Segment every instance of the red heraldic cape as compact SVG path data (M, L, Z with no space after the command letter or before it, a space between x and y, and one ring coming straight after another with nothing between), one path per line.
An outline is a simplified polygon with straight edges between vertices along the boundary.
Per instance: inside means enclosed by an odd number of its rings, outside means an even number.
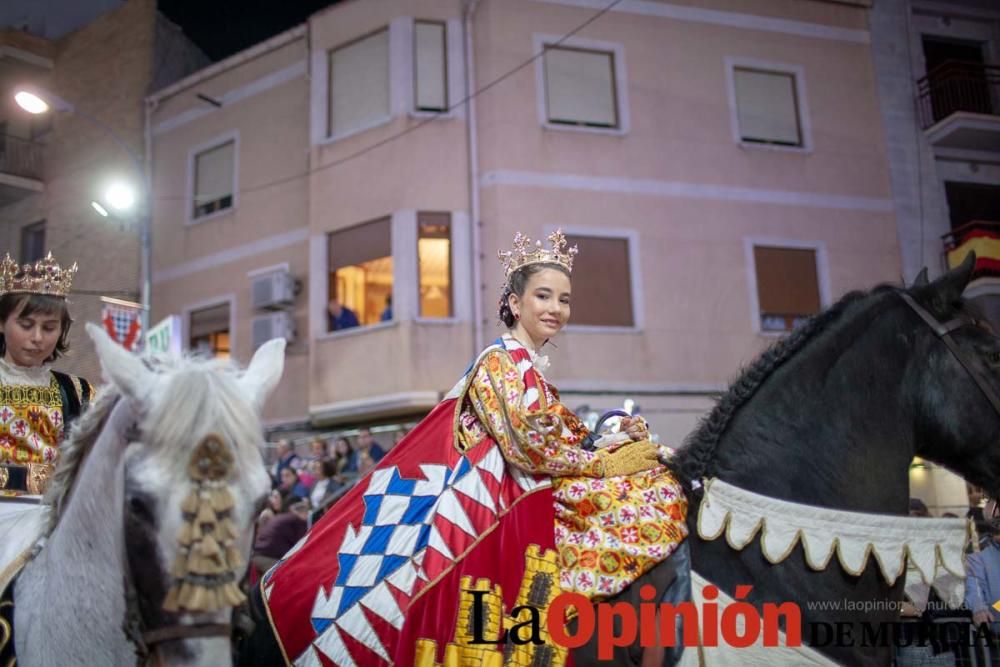
M451 393L364 478L262 579L261 586L272 627L287 661L296 665L387 665L431 667L438 665L492 664L505 648L497 641L503 628L531 618L529 613L503 618L521 604L537 608L545 638L544 612L559 589L559 570L555 548L553 495L549 476L529 474L507 464L497 443L487 435L463 451L457 445L462 406L476 363ZM566 651L550 642L505 647L527 659L540 650L555 665L567 663ZM527 351L517 348L509 352L516 364L528 361ZM524 374L525 385L538 381L533 371ZM498 340L480 358L504 344Z

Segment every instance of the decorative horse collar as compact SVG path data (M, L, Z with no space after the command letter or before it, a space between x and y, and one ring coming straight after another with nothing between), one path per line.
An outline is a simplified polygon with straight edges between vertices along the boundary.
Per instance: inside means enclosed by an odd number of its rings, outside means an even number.
M962 592L956 590L953 576L964 582L964 549L970 537L970 521L960 518L928 518L854 512L785 501L752 492L713 478L704 483L705 493L699 509L697 528L699 536L705 540L714 540L723 535L731 548L742 551L760 532L761 551L772 565L785 560L800 542L809 568L818 571L826 569L835 551L843 570L853 575L860 575L873 554L886 584L891 585L905 572L907 560L918 570L924 582L935 586L943 598L960 604Z

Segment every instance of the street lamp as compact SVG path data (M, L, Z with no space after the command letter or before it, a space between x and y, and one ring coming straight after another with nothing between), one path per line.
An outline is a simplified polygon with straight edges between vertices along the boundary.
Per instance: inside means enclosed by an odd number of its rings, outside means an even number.
M142 161L135 151L107 124L95 117L78 109L73 104L46 90L36 87L22 86L15 91L14 100L23 110L36 115L52 110L73 114L86 120L100 129L122 149L130 159L141 184L141 195L143 205L137 213L140 224L141 268L141 325L144 333L149 331L151 281L151 225L152 207L150 182ZM113 184L105 194L105 200L111 207L122 211L130 209L135 205L137 197L134 191L124 184ZM107 208L95 201L90 203L103 218L108 216Z

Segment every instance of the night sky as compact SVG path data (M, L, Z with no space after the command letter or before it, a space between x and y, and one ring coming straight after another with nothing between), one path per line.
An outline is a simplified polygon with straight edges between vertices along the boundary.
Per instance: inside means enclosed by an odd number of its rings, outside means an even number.
M304 22L313 13L329 5L335 4L336 0L157 0L160 11L183 29L184 33L215 62Z

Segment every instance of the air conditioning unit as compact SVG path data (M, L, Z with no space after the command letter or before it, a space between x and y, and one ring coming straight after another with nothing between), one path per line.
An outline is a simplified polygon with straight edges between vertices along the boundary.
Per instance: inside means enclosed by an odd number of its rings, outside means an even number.
M253 279L251 292L252 304L255 309L277 309L293 303L295 296L295 280L287 270L282 269L258 276Z
M295 341L296 336L295 325L291 313L284 310L264 315L257 316L252 319L251 334L253 350L255 350L268 341L274 338L283 338L290 343Z

